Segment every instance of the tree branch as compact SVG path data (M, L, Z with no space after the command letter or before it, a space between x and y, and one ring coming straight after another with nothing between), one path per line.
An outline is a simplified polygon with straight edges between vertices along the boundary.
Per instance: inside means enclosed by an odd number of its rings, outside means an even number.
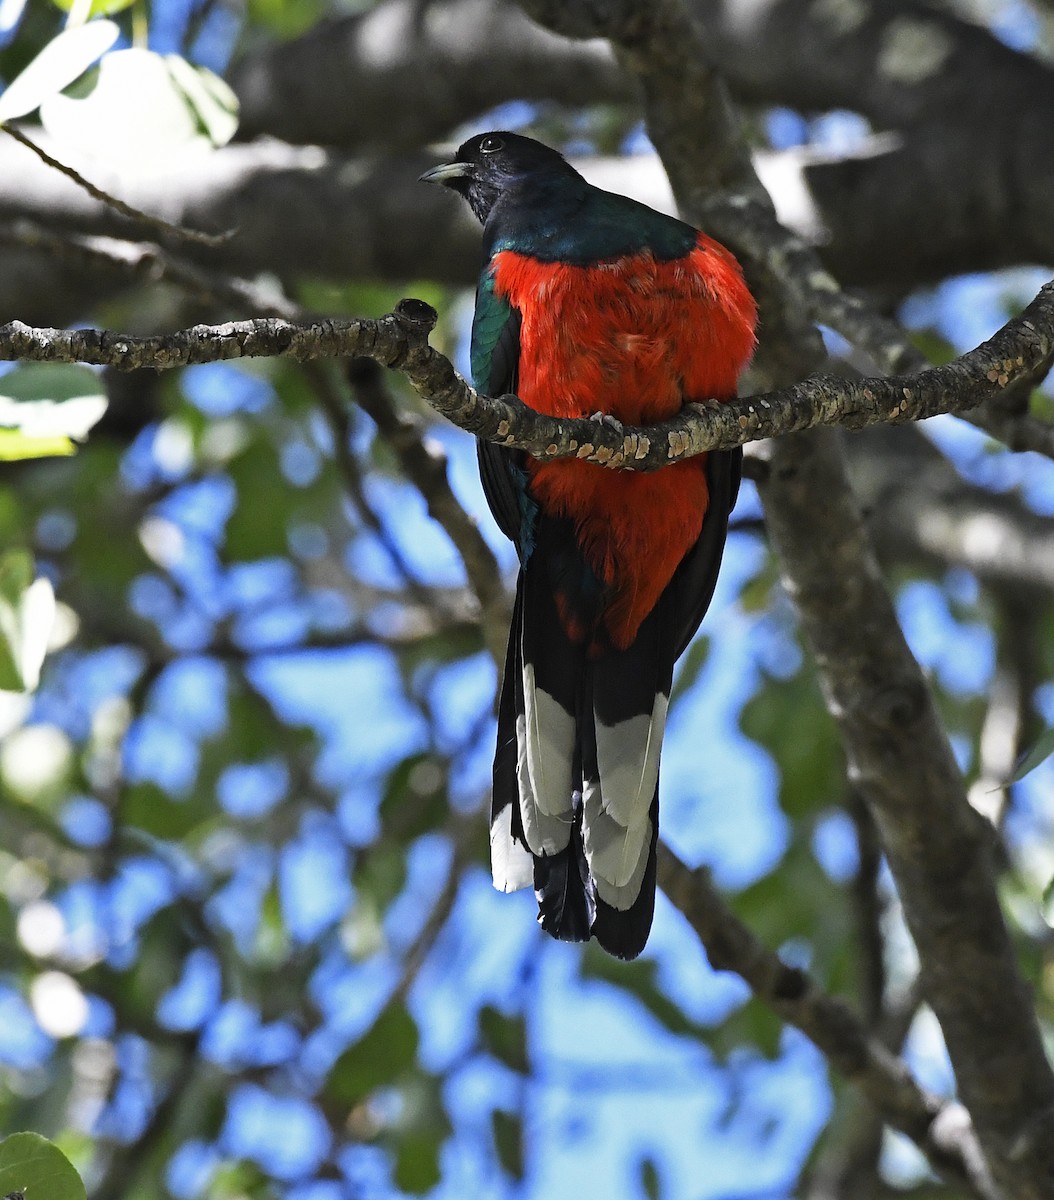
M440 447L426 440L421 421L410 415L399 412L374 360L362 357L348 361L346 374L354 400L376 424L381 435L396 454L403 472L421 492L431 517L439 523L460 553L469 579L480 603L484 639L500 671L503 665L510 618L509 599L496 558L483 537L478 525L466 512L454 495L448 478L446 456Z
M1054 1188L1054 1080L1044 1055L1030 995L1020 975L996 894L991 829L968 805L961 777L930 694L898 626L891 602L869 550L859 515L847 493L841 457L832 436L814 435L807 441L797 438L790 454L773 451L773 469L762 486L768 529L817 661L828 707L840 726L852 781L873 811L919 955L925 995L940 1020L963 1100L969 1108L999 1184L1010 1197L1041 1200Z
M294 143L356 148L366 146L415 147L508 100L555 100L572 105L632 100L631 87L605 44L574 45L536 26L512 5L485 0L434 0L423 6L415 0L388 0L364 13L322 22L300 37L252 53L233 65L229 80L239 96L241 115L240 136L247 139L264 133Z
M890 1124L915 1142L938 1171L968 1187L972 1195L994 1200L998 1195L987 1173L968 1118L956 1104L945 1103L921 1089L902 1062L869 1032L845 1003L823 992L805 973L782 962L777 954L765 947L725 904L704 870L690 871L664 843L659 846L658 882L672 903L683 913L700 938L714 969L735 971L784 1020L798 1028L820 1048L838 1072L859 1087Z
M1034 512L1013 492L999 493L967 482L937 448L914 427L876 426L845 442L849 474L880 562L910 565L941 574L952 566L961 566L974 573L998 599L1007 594L1017 595L1024 606L1038 610L1054 592L1054 548L1049 519Z
M152 229L157 232L210 247L218 247L230 238L233 231L211 234L172 223L143 211L110 194L93 183L73 167L52 155L15 125L5 123L2 127L6 133L37 156L45 165L65 176L94 199L99 201L133 223Z
M1054 1193L1054 1076L1046 1059L1031 998L1018 968L995 888L989 828L969 806L955 760L924 679L905 641L869 547L845 474L836 438L826 431L766 444L771 470L760 486L768 531L816 659L828 706L839 725L852 782L874 815L921 960L924 991L940 1021L960 1088L999 1190L1015 1200L1042 1200ZM742 157L685 136L708 104L711 116L704 127L726 140L737 136L732 124L711 119L719 109L719 84L705 68L705 50L677 0L657 0L646 7L615 0L602 6L585 2L560 5L560 21L570 13L620 42L649 99L649 128L688 219L702 223L697 180L712 180L714 157L732 168L717 184L734 190L740 183ZM793 279L769 258L759 295L763 327L778 344L764 356L777 379L809 362L816 351L797 317ZM1013 355L989 362L981 377L998 385ZM932 371L902 383L902 398L914 403L914 387ZM553 0L529 0L532 10L554 7Z
M904 422L971 409L1014 386L1042 377L1054 361L1054 283L1045 286L1029 306L991 339L951 363L908 377L850 379L820 376L773 392L716 405L691 404L672 420L648 426L619 428L589 419L559 419L538 414L513 396L490 398L478 394L456 372L447 358L427 344L437 314L422 301L403 300L393 313L378 319L327 320L304 324L273 318L194 327L170 334L141 337L107 331L38 329L16 321L0 327L0 360L83 362L122 369L162 369L247 357L289 357L303 362L321 358L363 356L403 372L422 397L437 411L462 428L502 445L523 449L542 460L569 456L618 469L651 470L705 452L829 424L858 429L872 424Z

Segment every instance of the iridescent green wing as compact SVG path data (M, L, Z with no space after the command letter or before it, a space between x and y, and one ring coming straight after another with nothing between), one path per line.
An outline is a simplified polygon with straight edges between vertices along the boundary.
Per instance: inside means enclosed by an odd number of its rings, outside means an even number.
M489 267L481 277L477 292L471 339L471 369L475 387L487 396L498 396L516 391L520 348L521 313L495 292L493 273ZM536 506L526 493L527 476L523 466L524 454L479 439L477 446L480 474L487 501L499 528L516 546L522 561L526 558L532 543Z

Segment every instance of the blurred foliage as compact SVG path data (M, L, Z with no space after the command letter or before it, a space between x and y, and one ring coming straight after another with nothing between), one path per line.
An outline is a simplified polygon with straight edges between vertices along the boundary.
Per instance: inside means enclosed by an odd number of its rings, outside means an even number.
M798 1120L798 1096L759 1100L743 1080L794 1068L795 1045L772 1012L710 969L685 923L662 908L649 954L630 965L540 938L527 899L496 896L485 879L494 668L484 654L475 601L453 549L369 420L355 410L337 377L281 361L118 376L85 372L66 384L106 387L110 408L75 458L6 465L0 483L0 1041L0 1129L30 1128L55 1139L100 1199L221 1198L397 1194L526 1195L546 1152L580 1156L620 1089L632 1118L613 1125L628 1195L674 1196L663 1155L635 1133L647 1116L646 1086L684 1106L685 1091L719 1099L678 1133L686 1144L735 1133L749 1158L765 1158L781 1129L802 1143L785 1154L788 1192L817 1135ZM720 874L738 839L752 844L728 871L730 903L764 942L864 1012L876 974L893 990L911 982L913 958L887 877L867 856L867 831L852 808L842 751L762 538L748 485L728 558L738 584L680 664L674 714L720 692L715 663L726 654L722 736L752 785L711 806L704 777L690 811L698 854ZM897 589L959 754L972 777L1007 628L1000 600L972 578L896 565ZM1003 879L1008 912L1045 1023L1054 1021L1049 919L1053 911L1048 761L1011 792L999 818L1012 848ZM463 336L464 299L426 280L401 287L355 280L299 282L296 298L314 311L375 315L415 293L445 314L434 343L453 352ZM534 131L558 144L615 152L641 134L638 114L612 106L572 114L542 105ZM247 315L198 309L164 288L136 287L83 319L120 328ZM249 0L243 36L250 44L295 36L335 10L322 0ZM24 695L22 603L39 579L58 596L39 691ZM1036 705L1052 708L1041 681L1054 673L1054 616L1036 611L1025 745L1048 746ZM0 74L11 80L61 27L57 9L30 3L15 40L0 50ZM425 435L448 454L455 491L485 521L469 440L433 423ZM915 329L916 342L941 362L955 349L937 320ZM1026 495L1029 478L999 474L1010 455L969 452L996 462L987 487ZM667 746L701 777L695 728L684 744ZM419 401L393 377L395 403L430 422ZM75 1197L35 1176L26 1200ZM672 1064L657 1084L638 1060L646 1052ZM29 1143L0 1144L0 1186L8 1183L8 1156Z

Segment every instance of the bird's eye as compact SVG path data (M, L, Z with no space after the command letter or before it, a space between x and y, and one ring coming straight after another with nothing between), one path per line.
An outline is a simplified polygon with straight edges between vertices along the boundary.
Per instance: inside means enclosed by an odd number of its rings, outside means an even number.
M484 154L493 154L498 152L504 148L504 143L502 139L497 137L487 136L482 139L480 143L480 152Z

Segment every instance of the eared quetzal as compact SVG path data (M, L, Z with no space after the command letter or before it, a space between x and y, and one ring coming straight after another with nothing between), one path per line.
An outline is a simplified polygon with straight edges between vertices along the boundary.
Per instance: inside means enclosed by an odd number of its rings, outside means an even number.
M519 551L520 569L500 703L493 780L491 843L494 886L506 891L534 885L542 928L565 941L596 938L609 953L631 960L644 948L652 921L656 880L659 756L675 661L693 636L711 599L740 478L741 452L710 453L648 473L614 470L570 458L544 462L481 440L478 445L482 481L494 518ZM735 258L720 245L685 223L588 184L559 153L527 137L503 131L478 135L421 178L447 185L465 198L484 227L485 265L478 286L471 342L474 386L487 395L515 394L537 411L560 417L608 416L631 426L661 421L690 401L729 400L755 343L756 308Z

